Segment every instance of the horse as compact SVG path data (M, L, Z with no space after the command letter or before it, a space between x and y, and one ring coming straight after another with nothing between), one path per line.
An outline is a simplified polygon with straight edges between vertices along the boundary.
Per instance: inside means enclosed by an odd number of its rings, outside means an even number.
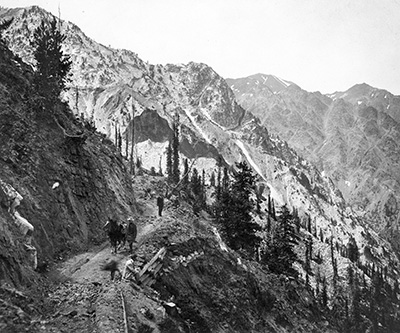
M126 236L123 225L119 224L115 219L109 219L103 228L106 230L109 238L112 249L116 255L118 249L118 245L122 243L125 244Z

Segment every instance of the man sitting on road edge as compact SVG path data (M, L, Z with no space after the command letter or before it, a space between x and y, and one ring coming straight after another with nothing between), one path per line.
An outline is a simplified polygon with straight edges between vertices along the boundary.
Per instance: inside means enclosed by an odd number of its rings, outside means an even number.
M126 261L123 272L123 279L126 281L131 281L136 282L137 278L137 276L140 271L139 267L135 266L136 254L132 254L128 260Z

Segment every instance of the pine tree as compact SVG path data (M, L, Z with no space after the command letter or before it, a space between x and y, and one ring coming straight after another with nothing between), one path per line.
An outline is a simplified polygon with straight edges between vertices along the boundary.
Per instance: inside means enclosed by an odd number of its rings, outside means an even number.
M319 297L320 293L320 278L321 280L320 273L320 269L318 265L315 281L316 279L316 287L315 294L317 298Z
M285 205L281 209L281 213L277 218L277 226L274 233L272 242L271 242L263 255L263 262L268 265L271 271L275 273L279 273L297 276L297 271L293 268L293 263L298 260L297 254L294 250L294 246L298 244L299 237L296 232L294 219Z
M271 215L274 220L278 219L277 218L276 215L275 204L273 198L271 203L272 207L272 215Z
M321 300L321 305L325 308L327 308L328 302L328 297L327 286L326 277L324 276L322 280Z
M163 176L162 167L162 156L160 156L159 165L159 175L162 176Z
M256 233L261 230L261 227L253 221L251 214L254 208L254 203L251 197L254 192L255 182L255 176L249 167L246 162L235 163L238 171L234 173L232 183L228 184L228 175L226 167L224 170L224 176L222 188L223 194L223 203L227 205L224 209L221 224L221 231L225 238L227 243L232 249L245 251L250 257L254 257L260 243L261 239Z
M271 232L271 219L269 215L267 217L267 221L266 230L268 234Z
M168 143L166 154L166 171L169 183L170 181L171 183L173 178L172 165L172 147L171 142Z
M215 182L216 182L215 178L215 174L212 170L210 177L210 185L211 187L215 187Z
M357 244L353 236L351 236L348 243L347 248L348 258L354 263L356 263L358 261L359 257L359 252Z
M129 141L129 134L128 127L130 126L127 126L125 130L125 156L128 161L128 153L129 143L128 145ZM128 125L130 122L130 115L128 112Z
M15 18L12 18L8 20L2 20L4 21L0 22L0 43L5 43L3 39L3 33L12 23L14 19Z
M312 272L311 269L312 251L313 243L312 238L313 237L309 236L306 242L305 261L306 282L306 285L309 286L309 276Z
M200 200L202 209L205 209L206 207L206 192L205 175L205 171L203 168L202 172L201 183L201 195Z
M309 278L310 268L310 260L308 252L308 246L306 246L305 260L305 264L306 280L305 282L307 287L309 288L310 286Z
M172 149L172 182L176 184L178 183L180 179L179 158L179 117L177 113L174 118L173 127Z
M269 216L272 216L272 206L271 197L269 193L268 196L268 212Z
M132 113L131 132L131 143L130 162L130 171L133 176L135 173L134 159L133 157L134 153L135 139L135 107L132 100L131 109L132 107Z
M118 149L121 153L122 149L122 136L120 130L120 128L118 128Z
M308 232L311 233L312 233L311 222L311 218L312 217L308 216L307 227Z
M201 182L200 177L196 168L193 168L193 169L190 182L192 191L196 199L198 197L201 191Z
M68 74L71 68L72 63L69 56L65 55L62 50L62 44L66 37L58 29L56 19L54 19L48 26L43 20L35 31L31 43L34 50L33 56L35 61L36 69L34 76L34 85L38 93L44 98L45 106L51 106L60 97L60 93L65 90L68 79Z
M190 182L191 191L193 196L193 203L192 205L194 214L196 214L196 215L200 212L201 206L201 198L200 200L201 192L201 177L200 177L196 168L193 168L193 169Z
M184 170L182 182L182 187L185 191L186 190L188 189L189 181L189 170L188 159L184 159Z
M350 317L351 331L358 332L365 331L363 330L362 329L362 322L361 311L360 307L361 295L358 278L358 276L354 271L353 278L351 289L352 293Z
M333 236L331 236L330 243L331 262L332 266L333 274L332 280L334 289L336 289L338 278L337 262L334 256L333 238Z

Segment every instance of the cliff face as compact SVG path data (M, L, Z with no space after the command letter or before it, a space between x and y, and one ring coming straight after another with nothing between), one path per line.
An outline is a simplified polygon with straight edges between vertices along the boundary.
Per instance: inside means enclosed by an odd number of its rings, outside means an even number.
M135 201L131 184L120 154L116 152L113 145L103 144L104 137L84 129L64 104L58 103L51 111L41 108L36 95L31 89L31 71L29 67L17 60L5 46L1 44L0 56L2 69L0 77L0 156L1 181L16 190L23 198L16 210L17 214L28 221L34 228L33 237L29 245L36 248L39 268L47 261L53 258L62 258L64 254L79 251L106 239L102 227L111 214L123 219L135 213ZM29 263L29 249L21 231L17 226L16 216L10 209L7 196L3 193L3 203L0 209L1 228L3 236L0 241L2 256L0 271L0 280L7 279L17 285L27 278L25 274L21 274L24 265Z

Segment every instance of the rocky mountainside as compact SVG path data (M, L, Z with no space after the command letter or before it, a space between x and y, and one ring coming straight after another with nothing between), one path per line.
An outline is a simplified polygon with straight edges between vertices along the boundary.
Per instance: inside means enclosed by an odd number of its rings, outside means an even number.
M400 137L400 98L384 90L374 88L364 84L356 85L345 92L339 92L329 95L323 95L318 92L310 93L293 84L273 91L268 82L254 81L254 75L247 78L227 80L240 104L257 116L270 132L282 138L305 158L318 166L321 171L332 179L346 200L357 213L376 230L398 246L398 227L400 219L399 201L400 197L400 180L398 170L400 170L400 148L398 144Z
M37 251L37 262L32 266L45 267L46 263L62 258L67 254L83 250L89 245L104 241L105 237L102 227L108 218L114 214L121 217L134 214L136 210L131 184L120 155L112 144L102 144L105 138L101 135L90 132L73 118L67 106L63 104L55 105L53 113L40 108L37 97L31 88L32 70L1 44L0 135L0 160L1 202L0 217L2 232L1 245L0 280L17 285L26 282L27 275L22 273L21 264L28 262L29 251ZM10 203L13 199L13 194L3 192L8 188L17 192L21 197L15 213L10 207ZM32 240L27 241L23 236L25 231L18 228L20 224L34 227Z
M19 73L10 84L13 94L5 83L3 93L11 99L2 108L5 132L6 138L0 141L4 150L4 182L14 187L24 198L18 210L35 227L33 244L37 248L39 262L48 256L54 258L61 250L78 249L102 239L100 227L109 213L114 211L121 219L135 212L134 192L126 172L123 155L129 150L131 128L134 123L135 155L145 168L165 169L165 150L169 143L173 119L178 114L180 126L180 155L194 162L196 168L205 170L207 176L216 169L216 160L222 155L226 166L245 159L258 176L258 183L266 186L265 196L271 195L277 206L286 205L300 215L302 239L311 239L318 254L312 264L314 272L320 271L330 282L336 274L341 283L345 283L348 269L352 264L347 249L354 237L360 258L357 270L365 276L365 285L372 284L373 271L378 270L393 288L399 276L397 257L390 244L369 228L355 206L349 205L333 181L335 174L328 174L323 163L323 173L299 153L263 125L266 120L252 107L240 106L227 82L207 65L194 63L183 65L151 65L141 61L134 52L113 49L97 44L70 22L60 22L61 31L67 36L63 50L72 56L73 64L70 88L63 97L75 115L71 114L66 104L57 105L53 114L44 114L33 108L28 91L30 67L8 55L7 63L11 73ZM177 279L167 275L163 281L169 288L159 285L159 292L179 298L184 303L187 295L193 302L187 305L186 319L194 318L199 330L204 319L211 332L218 329L211 324L216 320L211 309L221 309L226 299L216 297L210 302L205 296L203 288L218 282L221 288L213 290L214 294L221 293L231 300L232 311L237 306L228 288L224 288L205 259L200 266L197 262L179 272L180 289L173 286ZM257 301L268 308L260 296L261 281L265 279L264 287L277 284L275 277L262 277L265 273L258 271L257 263L249 263L251 274L236 267L236 254L214 253L210 250L215 265L220 271L229 270L236 276L231 288L243 293L252 306L246 305L249 316L239 322L243 327L231 323L219 332L248 331L264 316L251 313L253 307L259 310ZM32 51L28 42L39 21L53 19L50 14L37 7L23 9L0 9L0 19L15 18L3 36L11 49L28 64L32 64ZM281 94L292 94L301 100L306 93L292 83L277 78L260 75L253 78L254 85L267 84L269 94L279 100ZM311 105L319 106L334 118L350 104L342 99L335 101L321 94L309 95ZM215 248L215 234L209 231L196 240L180 245L178 253L186 258L194 250ZM293 287L284 283L299 303L309 297L294 295L308 274L304 268L306 243L302 241L296 249L300 258L297 268L300 278ZM121 153L108 141L114 139L114 131L121 132L122 142ZM92 122L103 135L84 129L78 117ZM266 199L261 206L262 213L254 218L262 225L266 225ZM310 274L310 290L316 290L319 280L316 274ZM310 133L322 133L323 123L310 126ZM275 331L288 331L286 316ZM175 233L175 229L164 238L154 235L160 244ZM2 221L6 229L12 224L12 216ZM14 97L15 92L23 94L19 84L26 87L26 95ZM294 110L293 115L285 120L291 122L300 119ZM332 284L327 286L330 297L337 291ZM305 148L312 152L312 139ZM31 178L24 176L33 167ZM293 112L288 107L282 115ZM14 240L10 237L3 249ZM303 112L310 110L304 103ZM20 272L13 263L14 272ZM311 112L307 117L316 119ZM4 269L6 278L11 275ZM33 151L23 152L33 146ZM286 298L281 302L291 303ZM217 298L220 304L213 303Z
M277 137L270 134L263 125L267 120L255 109L241 102L244 108L237 104L234 93L223 78L205 64L190 63L186 65L150 65L141 60L132 51L116 50L97 44L70 22L60 22L60 28L67 37L65 44L65 52L71 55L73 62L71 87L65 97L73 111L77 114L93 120L98 130L104 133L113 140L115 127L120 130L124 139L135 116L135 152L145 168L165 168L165 151L169 141L173 117L178 113L181 125L181 156L195 161L194 167L205 170L208 175L215 169L216 159L220 154L229 165L241 160L246 160L267 186L269 193L279 205L286 204L298 210L302 216L310 216L315 223L317 229L334 238L345 246L352 235L356 234L359 247L363 249L377 242L386 248L391 247L366 227L355 206L349 206L332 182L330 176L335 179L335 174L330 174L325 169L321 172ZM292 108L286 107L284 112L279 112L280 106L274 108L288 129L290 124L299 124L302 117L310 120L310 134L323 137L324 121L313 123L322 109L328 115L347 124L338 112L344 112L343 100L333 101L330 97L305 92L293 83L271 76L257 75L251 79L252 85L244 84L240 87L253 86L286 105L282 95L293 95ZM30 7L25 9L2 10L1 18L14 17L14 21L4 35L11 48L27 62L32 61L28 40L41 19L47 20L52 16L38 7ZM397 265L397 259L390 250L386 259L380 254L381 250L375 249L382 265ZM311 142L303 146L311 151L313 139L308 132L294 131L295 135L307 138ZM294 109L296 98L302 101L302 110ZM334 142L339 142L333 147L341 147L341 139L339 135ZM329 131L334 133L341 128L329 126ZM123 139L122 152L126 143L131 144Z

